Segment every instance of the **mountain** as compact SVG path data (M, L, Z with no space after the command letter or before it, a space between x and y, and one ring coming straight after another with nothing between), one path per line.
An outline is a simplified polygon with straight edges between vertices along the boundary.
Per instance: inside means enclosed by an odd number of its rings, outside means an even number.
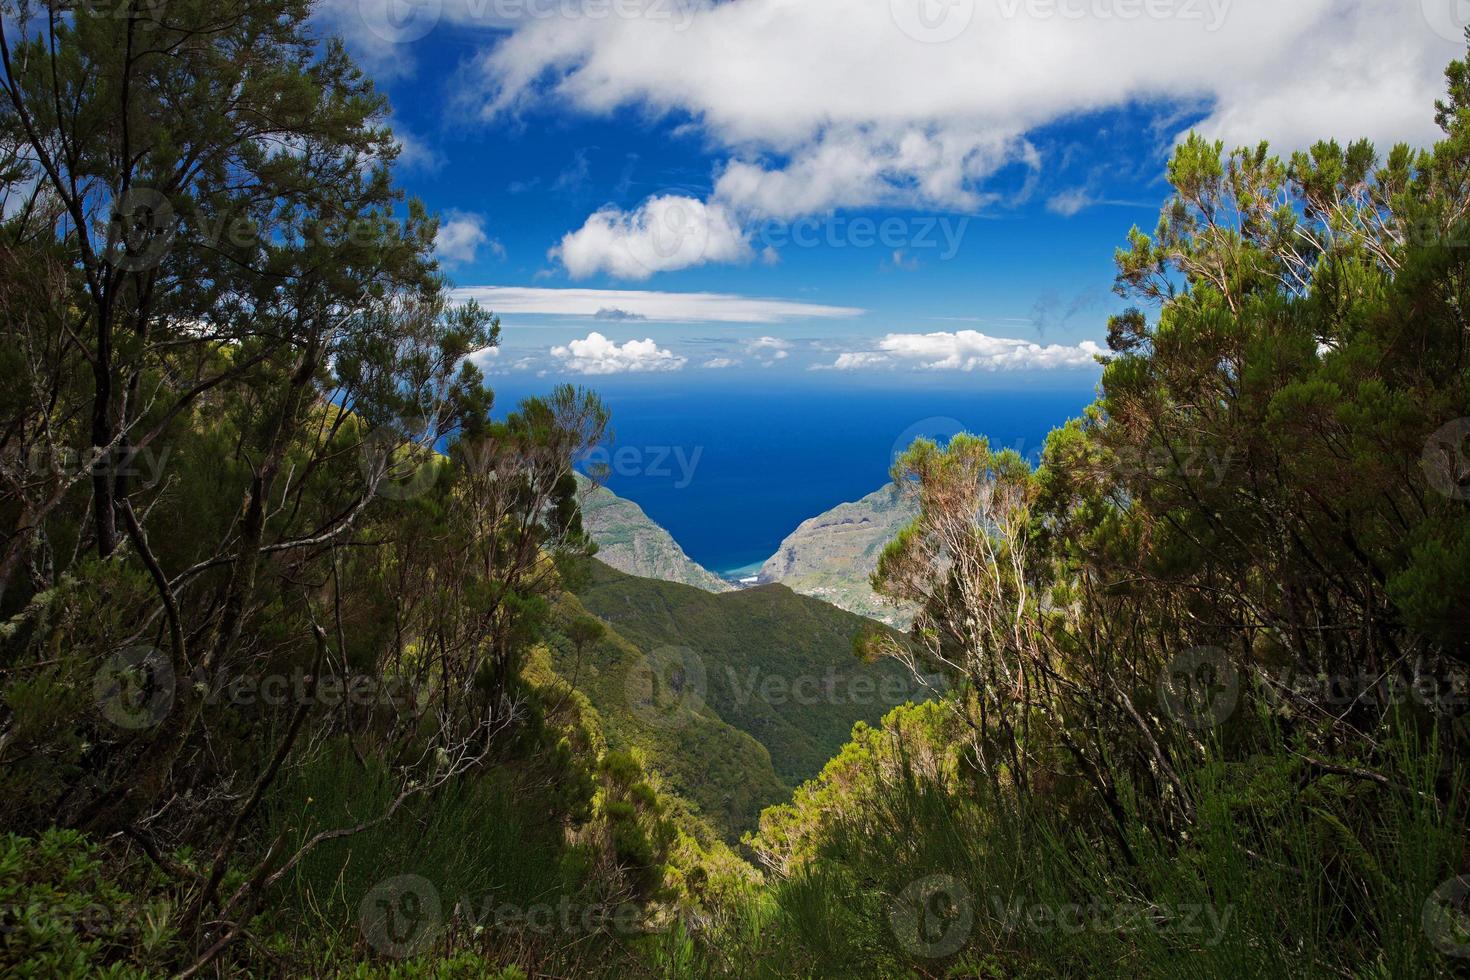
M666 788L684 801L730 842L755 827L761 810L788 797L792 787L775 773L770 752L758 740L728 723L705 702L674 690L652 700L648 696L648 667L660 665L656 650L653 658L613 629L579 652L572 642L559 633L549 637L552 668L597 710L609 748L619 750L637 749L661 778ZM563 622L590 613L576 596L562 595L560 612ZM620 574L593 562L598 571Z
M734 586L691 560L669 533L651 520L637 504L617 496L607 489L579 476L583 525L599 547L598 559L608 566L634 576L684 584L715 593L731 591Z
M891 485L852 503L845 503L805 522L783 541L777 553L764 564L759 575L760 583L779 583L803 595L818 598L847 611L903 628L912 620L912 612L893 605L872 590L869 581L885 546L917 515L917 505Z
M784 799L792 787L815 776L850 737L855 722L875 724L895 705L934 697L894 661L864 664L853 653L854 638L875 626L869 621L776 584L716 595L689 586L630 576L596 562L573 602L611 627L608 636L584 652L580 668L572 644L559 641L554 656L556 672L575 681L606 720L610 741L639 746L675 792L697 804L704 815L732 839L754 827L761 808Z

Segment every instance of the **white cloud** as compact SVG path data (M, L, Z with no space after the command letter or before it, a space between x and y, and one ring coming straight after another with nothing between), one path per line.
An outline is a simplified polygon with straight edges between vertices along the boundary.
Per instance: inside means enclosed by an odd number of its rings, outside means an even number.
M701 365L704 369L727 369L737 366L740 362L735 359L722 357L720 358L714 358Z
M484 220L482 216L450 210L444 217L434 239L434 251L437 258L447 265L460 265L475 262L480 246L488 246L496 255L503 256L504 250L500 243L491 239L484 229Z
M1011 370L1041 370L1089 367L1095 365L1095 356L1105 352L1096 342L1086 341L1074 346L1042 345L1024 340L995 337L971 330L922 334L890 334L880 339L873 350L844 353L823 369L848 370L906 367L924 370L992 371Z
M483 306L503 315L508 314L595 317L602 311L613 309L651 321L687 323L712 322L763 324L805 319L842 319L862 315L864 309L716 293L686 293L634 290L482 286L457 289L450 294L458 301L476 300Z
M788 358L792 344L785 340L769 336L763 336L746 342L745 346L746 352L760 359L763 367L771 367L778 361Z
M837 208L897 203L974 210L989 201L986 179L1008 164L1038 168L1043 162L1027 135L1060 119L1131 104L1200 105L1206 112L1200 130L1233 144L1268 138L1281 149L1299 148L1321 138L1373 138L1383 150L1400 139L1421 145L1436 137L1432 107L1443 86L1442 67L1464 51L1453 30L1431 22L1428 0L999 0L952 0L940 12L959 16L945 43L923 43L934 32L909 8L932 0L728 0L718 3L700 1L679 18L543 19L522 23L478 58L475 69L487 84L473 86L480 112L489 117L546 101L601 115L629 107L684 117L723 154L709 207L726 207L740 217L791 217Z
M747 261L752 255L749 239L727 207L679 195L651 197L631 212L607 206L591 215L580 229L568 233L548 256L562 264L573 278L585 278L603 271L623 279L643 280L658 272L672 271L711 262Z
M1064 217L1072 217L1096 203L1085 188L1075 188L1057 194L1049 199L1046 206L1047 210Z
M769 336L763 336L747 342L746 347L751 353L771 352L768 356L785 355L790 349L792 345L789 341Z
M619 345L597 332L592 332L585 339L572 341L566 346L553 347L550 352L566 370L579 374L602 375L636 372L661 372L682 370L688 359L661 348L651 339L631 340Z
M444 163L442 156L431 146L422 139L402 126L394 125L393 130L394 140L400 151L397 160L399 167L411 171L434 173L441 169Z

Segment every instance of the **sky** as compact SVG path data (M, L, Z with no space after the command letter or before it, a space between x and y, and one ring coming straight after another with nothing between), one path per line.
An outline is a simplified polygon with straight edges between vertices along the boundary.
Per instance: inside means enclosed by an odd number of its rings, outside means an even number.
M323 33L339 34L392 101L400 184L444 217L436 251L460 298L475 298L502 317L503 347L480 359L488 374L526 379L681 378L690 385L747 378L886 384L905 378L990 387L1023 386L1093 373L1109 315L1127 304L1112 293L1113 254L1134 224L1151 231L1168 190L1163 174L1171 146L1192 129L1233 146L1268 139L1283 153L1326 138L1430 145L1445 64L1463 54L1468 0L567 0L326 0L316 18Z

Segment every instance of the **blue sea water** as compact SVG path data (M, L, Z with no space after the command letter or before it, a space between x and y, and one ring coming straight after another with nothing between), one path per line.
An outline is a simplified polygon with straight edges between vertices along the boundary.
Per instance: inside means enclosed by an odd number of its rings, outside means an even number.
M963 430L985 435L995 444L1035 458L1048 432L1079 412L1094 399L1095 373L1048 376L1039 382L998 386L994 376L965 377L939 386L934 376L904 376L884 384L823 378L716 377L685 372L680 375L574 379L599 393L611 410L614 439L587 462L607 465L607 485L614 493L638 503L652 519L670 531L691 558L713 571L728 575L759 564L776 552L781 541L803 521L844 502L856 500L884 486L894 454L920 435L943 439ZM495 383L497 414L509 410L522 396L545 392L560 379L544 378Z

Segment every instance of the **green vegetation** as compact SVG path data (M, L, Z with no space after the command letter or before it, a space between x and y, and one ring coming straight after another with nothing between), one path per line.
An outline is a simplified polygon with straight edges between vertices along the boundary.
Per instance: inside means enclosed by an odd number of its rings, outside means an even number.
M772 872L769 892L737 906L704 968L743 976L721 954L756 936L756 960L782 976L1385 977L1464 976L1470 947L1466 772L1470 510L1466 505L1464 420L1470 416L1470 222L1470 65L1453 64L1438 115L1447 138L1430 153L1325 144L1282 161L1264 146L1231 152L1195 137L1178 147L1168 172L1175 191L1153 236L1135 230L1118 256L1120 292L1158 305L1115 318L1099 402L1050 438L1039 469L975 436L915 444L893 471L921 511L881 555L873 586L920 611L907 638L877 637L874 650L944 668L957 686L945 703L901 710L858 738L787 806L767 811L752 845Z
M636 752L665 782L668 789L730 841L756 826L760 811L790 794L790 783L781 779L773 767L773 754L753 736L733 726L702 698L681 696L677 691L660 698L647 689L661 668L666 676L679 665L662 661L651 662L647 654L615 630L608 630L602 638L579 649L570 638L553 636L550 641L555 672L588 701L603 718L608 743L617 750ZM575 621L586 609L576 597L568 595L561 600L565 620ZM658 586L651 580L627 579L635 595Z
M699 698L714 715L764 745L777 776L789 786L814 776L849 737L855 722L876 723L892 706L934 696L901 665L888 661L865 665L853 656L854 640L873 628L864 619L778 586L765 586L717 596L681 585L635 578L596 566L578 596L585 608L612 626L619 635L651 655L664 650L682 666L698 672Z

